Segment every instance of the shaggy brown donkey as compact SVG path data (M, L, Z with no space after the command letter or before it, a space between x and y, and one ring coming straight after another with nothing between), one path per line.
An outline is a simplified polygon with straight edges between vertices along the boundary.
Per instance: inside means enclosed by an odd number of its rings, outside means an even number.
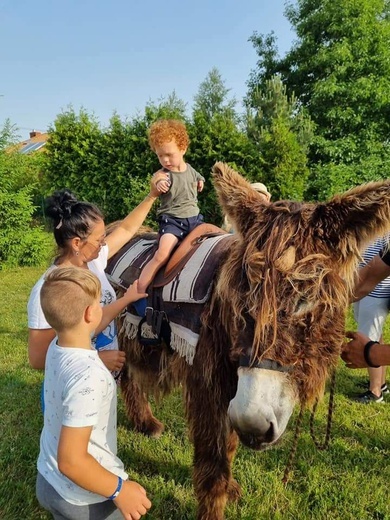
M213 169L214 183L223 209L237 232L230 240L229 250L221 255L219 268L216 273L211 298L204 306L200 334L192 364L164 344L145 348L134 339L129 339L123 329L120 338L121 346L127 353L127 373L123 376L122 384L128 415L136 429L146 434L158 436L164 426L152 415L146 396L151 393L164 394L181 382L184 390L186 410L191 438L194 444L194 486L198 504L197 519L202 520L223 520L226 500L238 498L241 490L231 474L231 466L239 438L249 448L262 449L276 443L285 430L295 404L309 404L322 393L328 373L337 363L344 335L344 321L360 251L377 236L390 230L390 181L376 182L355 188L324 203L312 204L282 201L264 205L263 200L240 175L225 164L217 163Z

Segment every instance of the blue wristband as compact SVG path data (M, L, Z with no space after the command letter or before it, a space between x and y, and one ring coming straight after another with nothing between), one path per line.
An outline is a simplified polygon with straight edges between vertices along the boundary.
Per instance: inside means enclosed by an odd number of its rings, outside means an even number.
M122 478L118 476L118 482L117 487L113 494L110 496L106 498L109 500L114 500L119 494L121 490L123 483L123 482Z

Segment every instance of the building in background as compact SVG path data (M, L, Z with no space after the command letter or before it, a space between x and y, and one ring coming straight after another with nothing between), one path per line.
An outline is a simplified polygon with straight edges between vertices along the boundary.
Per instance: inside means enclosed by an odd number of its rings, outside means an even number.
M42 133L38 131L32 130L34 131L30 131L30 138L21 142L16 145L16 149L20 152L18 153L27 154L32 153L39 150L43 149L48 139L49 135L48 133Z

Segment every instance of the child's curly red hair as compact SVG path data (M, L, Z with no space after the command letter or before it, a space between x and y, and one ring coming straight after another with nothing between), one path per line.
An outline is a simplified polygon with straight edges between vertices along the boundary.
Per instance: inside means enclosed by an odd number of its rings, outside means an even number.
M189 137L185 126L183 122L179 120L167 119L162 119L154 122L150 127L148 133L148 138L149 144L152 150L155 151L157 147L169 142L174 141L179 149L180 151L186 150L189 144Z

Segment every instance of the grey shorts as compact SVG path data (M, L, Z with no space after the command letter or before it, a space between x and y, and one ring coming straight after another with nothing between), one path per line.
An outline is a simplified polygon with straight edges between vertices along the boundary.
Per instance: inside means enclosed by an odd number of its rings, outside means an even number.
M56 491L38 471L36 486L36 496L41 506L52 514L55 520L118 520L123 520L123 516L119 510L115 505L113 501L108 500L98 503L82 506L75 505L68 502L59 495Z
M199 214L195 216L187 218L179 218L171 216L172 215L163 214L158 218L159 226L159 235L161 236L164 234L171 234L175 236L181 240L186 236L196 227L204 222L203 215Z
M379 298L370 296L366 296L359 301L353 304L355 321L357 322L358 331L363 333L371 339L379 342L382 335L384 325L389 311L388 306L388 298Z

